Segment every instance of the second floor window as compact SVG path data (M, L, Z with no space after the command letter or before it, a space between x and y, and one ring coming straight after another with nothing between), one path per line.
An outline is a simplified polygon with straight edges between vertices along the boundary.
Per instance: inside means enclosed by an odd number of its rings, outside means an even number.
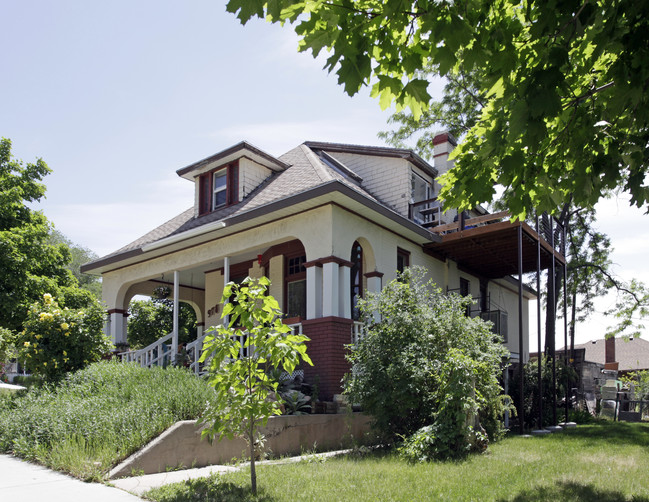
M212 209L215 209L226 204L227 202L227 173L226 169L221 169L223 170L218 171L213 174L212 193Z
M225 206L238 203L238 163L235 162L224 167L200 175L199 182L199 214L203 215Z

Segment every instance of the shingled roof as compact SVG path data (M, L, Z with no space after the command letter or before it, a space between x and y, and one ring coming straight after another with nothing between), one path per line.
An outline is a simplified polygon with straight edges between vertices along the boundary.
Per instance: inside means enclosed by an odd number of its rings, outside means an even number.
M207 224L235 216L242 216L251 211L268 205L312 190L332 182L338 182L351 189L364 198L378 204L383 204L371 194L360 186L358 175L350 171L346 173L339 172L322 160L318 154L305 143L300 145L276 159L278 164L288 166L285 170L274 173L240 202L202 216L194 217L194 209L190 208L134 241L99 260L99 261L141 249L144 246ZM384 149L376 147L377 152Z
M616 360L619 364L618 371L631 371L649 369L649 341L638 337L626 340L622 338L615 338L615 350ZM605 364L605 339L601 339L588 342L583 344L575 345L575 349L585 349L585 360L602 364Z

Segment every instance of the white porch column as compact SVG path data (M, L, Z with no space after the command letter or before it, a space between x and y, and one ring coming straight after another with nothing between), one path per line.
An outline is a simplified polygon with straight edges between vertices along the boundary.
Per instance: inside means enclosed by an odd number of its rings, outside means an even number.
M172 364L174 364L175 360L178 350L178 342L179 320L179 271L175 269L174 274L173 299L173 325L172 346L171 350L172 356Z
M339 264L335 261L331 260L323 263L323 304L322 313L323 317L335 316L339 316L339 295L340 291Z
M339 266L339 315L344 318L351 319L352 316L351 311L351 268L349 263L344 263Z
M230 261L228 256L224 257L223 278L223 282L224 288L230 280ZM223 326L226 327L229 325L229 316L223 316ZM223 306L224 308L227 299Z
M383 273L376 271L365 274L368 293L377 294L381 292L382 286L382 281ZM377 322L381 319L377 310L373 314L375 321Z
M198 339L203 336L205 324L203 323L197 323L197 334L196 338Z
M112 309L108 311L108 318L105 332L110 337L114 344L122 343L126 343L127 339L127 335L126 324L127 320L126 311L122 309Z
M307 306L307 319L312 319L322 317L322 309L323 279L322 277L323 271L322 267L312 261L311 263L305 264L306 270Z

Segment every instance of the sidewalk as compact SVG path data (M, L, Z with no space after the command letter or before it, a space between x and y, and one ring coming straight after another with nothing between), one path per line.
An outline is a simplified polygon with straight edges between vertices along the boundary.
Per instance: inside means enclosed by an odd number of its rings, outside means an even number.
M125 478L109 481L113 486L96 483L87 483L36 464L30 463L8 455L0 455L0 492L2 501L19 500L57 502L143 502L138 496L155 487L208 476L213 473L220 473L238 470L239 467L219 465ZM306 458L323 458L337 455L350 451L343 450L258 462L258 465L269 464L281 464L299 461ZM244 462L241 467L248 466Z
M29 463L8 455L0 455L0 498L4 501L17 501L78 502L88 501L97 502L143 502L140 498L116 488L97 483L88 483L48 469L39 465Z

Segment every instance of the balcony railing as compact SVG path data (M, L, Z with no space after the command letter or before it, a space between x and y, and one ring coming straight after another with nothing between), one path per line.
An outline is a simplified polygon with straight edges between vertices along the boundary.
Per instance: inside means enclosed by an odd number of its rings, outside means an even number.
M440 202L439 202L436 197L416 202L409 203L409 219L426 228L430 228L445 224L444 211Z

